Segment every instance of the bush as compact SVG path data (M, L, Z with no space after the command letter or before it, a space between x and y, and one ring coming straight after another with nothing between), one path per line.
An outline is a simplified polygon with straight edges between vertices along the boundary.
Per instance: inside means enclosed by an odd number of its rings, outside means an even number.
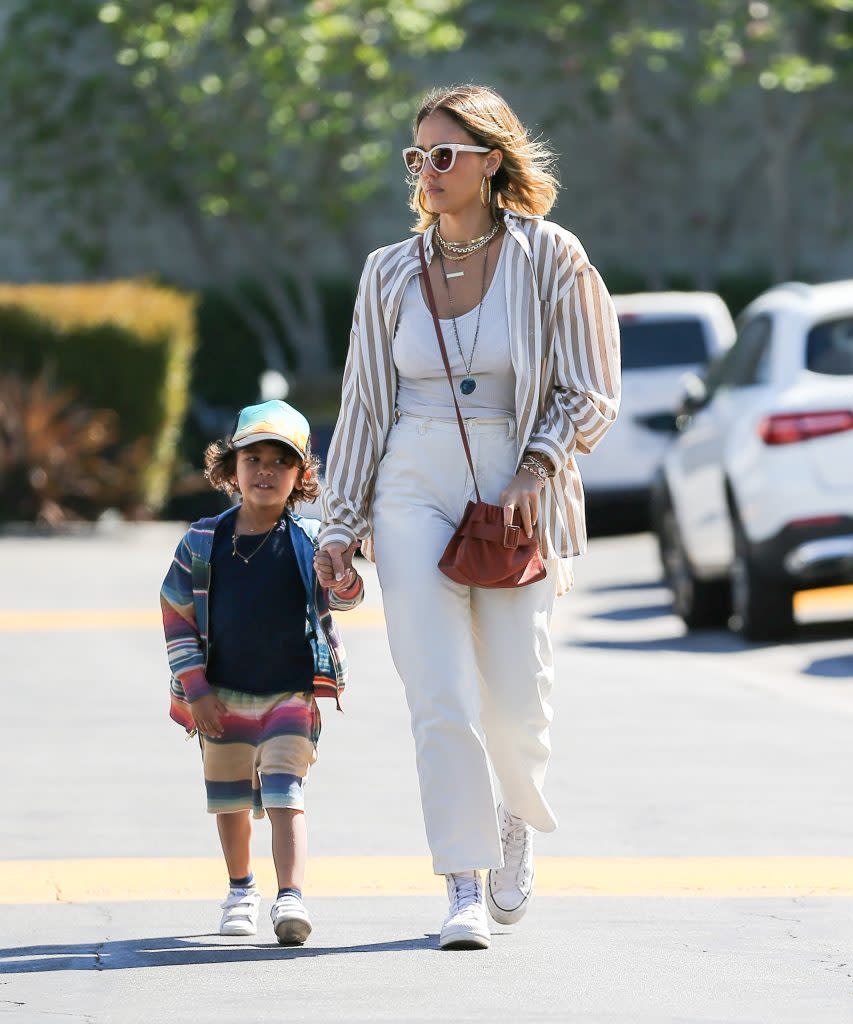
M0 521L29 521L56 526L70 519L93 519L106 508L115 508L131 519L147 512L138 506L138 483L142 470L151 457L146 439L118 446L118 416L112 409L93 409L83 406L68 389L58 391L48 385L43 375L29 380L14 373L0 374Z
M81 408L115 411L118 423L111 447L114 455L130 450L149 452L134 480L126 485L136 490L122 504L148 506L153 512L161 508L167 496L175 462L177 446L188 402L191 360L195 345L195 299L173 290L138 282L118 282L109 284L0 286L0 370L21 375L31 381L42 376L44 389L67 392Z

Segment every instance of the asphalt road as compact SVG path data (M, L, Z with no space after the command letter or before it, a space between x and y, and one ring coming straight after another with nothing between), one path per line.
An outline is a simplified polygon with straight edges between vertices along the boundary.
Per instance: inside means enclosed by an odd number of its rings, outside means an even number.
M751 647L723 632L688 637L668 609L649 535L601 538L576 565L577 589L558 603L554 626L558 674L549 793L562 827L538 842L538 895L522 926L498 929L488 952L441 953L435 941L444 911L442 883L429 872L405 702L388 653L376 580L367 566L368 601L348 619L342 616L352 673L343 715L325 702L320 758L308 786L311 863L306 890L316 929L304 949L278 948L265 916L257 938L225 940L215 934L223 889L214 824L205 814L197 750L166 717L167 671L156 607L157 591L181 527L162 524L57 539L0 537L0 632L2 820L0 888L0 1021L377 1021L766 1022L846 1022L853 1017L853 604L802 598L803 625L794 643ZM255 838L258 874L266 896L273 895L265 822Z

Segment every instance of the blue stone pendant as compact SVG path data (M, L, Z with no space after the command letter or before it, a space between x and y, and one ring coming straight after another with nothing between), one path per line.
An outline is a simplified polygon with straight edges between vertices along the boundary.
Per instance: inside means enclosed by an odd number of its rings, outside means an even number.
M465 377L460 384L460 390L463 395L470 395L476 388L476 381L469 377Z

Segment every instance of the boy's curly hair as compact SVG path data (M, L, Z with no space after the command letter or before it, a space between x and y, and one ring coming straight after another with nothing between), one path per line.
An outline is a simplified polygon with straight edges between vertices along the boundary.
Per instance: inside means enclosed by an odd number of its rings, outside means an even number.
M236 484L236 473L237 451L231 444L231 437L210 442L204 453L204 475L215 489L225 492L229 497L239 490ZM300 503L314 501L320 494L319 472L321 465L320 459L310 451L310 440L306 449L305 459L301 461L299 477L286 503L287 510L294 510ZM293 456L294 462L300 462L299 457L293 449L279 442L256 442L277 444L287 453ZM304 480L305 469L310 469L310 479Z

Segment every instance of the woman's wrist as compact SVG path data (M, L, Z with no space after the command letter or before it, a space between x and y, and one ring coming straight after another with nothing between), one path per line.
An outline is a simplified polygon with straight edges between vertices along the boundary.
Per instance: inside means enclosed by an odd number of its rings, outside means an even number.
M544 453L534 449L529 449L524 452L523 462L533 463L541 467L545 472L546 477L550 478L556 475L556 468L550 457Z
M540 485L544 487L549 475L544 465L538 461L529 456L525 456L520 465L520 470L534 477Z

